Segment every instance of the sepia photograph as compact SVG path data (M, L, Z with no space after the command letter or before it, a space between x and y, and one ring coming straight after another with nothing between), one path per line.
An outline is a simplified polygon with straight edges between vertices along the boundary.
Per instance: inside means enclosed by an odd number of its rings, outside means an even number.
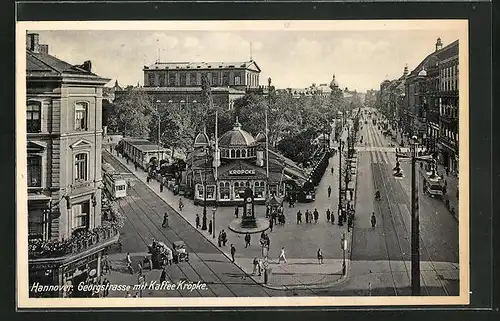
M18 22L16 50L17 186L17 297L19 307L124 307L297 306L467 304L469 297L468 57L467 20L278 21Z

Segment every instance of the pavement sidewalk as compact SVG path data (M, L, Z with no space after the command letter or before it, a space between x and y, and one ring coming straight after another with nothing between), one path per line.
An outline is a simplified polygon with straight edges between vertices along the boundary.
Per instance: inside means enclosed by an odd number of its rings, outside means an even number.
M306 283L310 289L314 282L321 282L317 286L325 286L325 284L331 284L342 278L341 272L342 268L342 264L339 265L337 261L333 260L325 260L324 268L318 269L317 259L308 258L306 259L294 259L290 261L295 263L286 268L292 272L276 274L268 285L263 284L264 280L256 276L255 281L271 288L290 289L295 287L302 288ZM160 194L160 183L154 179L147 183L147 173L138 167L137 171L132 163L127 164L125 157L110 154L123 165L130 170L137 179L143 182L157 195L162 199L176 211L192 226L196 229L195 222L197 212L202 219L203 206L196 206L192 200L177 196L165 187ZM241 251L237 251L234 263L247 274L251 275L253 271L253 258L243 257ZM213 244L217 246L222 253L231 260L230 246L218 247L217 237L213 238L207 231L202 231L202 235ZM346 272L350 263L348 259L350 251L350 242L347 243L349 248L346 252ZM323 270L333 271L337 273L325 278L325 274ZM207 208L207 219L210 220L212 216L211 208ZM178 205L181 198L184 206L181 212ZM297 262L301 262L301 269L298 268ZM220 215L218 208L217 215ZM228 209L232 211L233 207ZM293 271L297 271L295 275Z

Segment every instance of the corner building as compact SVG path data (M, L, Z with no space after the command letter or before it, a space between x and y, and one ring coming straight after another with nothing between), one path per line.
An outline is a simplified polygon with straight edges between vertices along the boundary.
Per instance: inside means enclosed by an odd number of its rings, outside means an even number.
M26 76L27 85L26 108L27 143L29 268L30 284L51 285L72 284L100 276L100 261L103 249L118 240L118 231L101 227L101 195L102 191L101 156L102 127L101 123L102 109L102 87L110 80L91 73L91 61L86 61L83 65L75 66L49 55L47 45L40 46L38 34L27 33ZM49 292L37 293L29 292L34 296L65 296L70 294L59 292Z

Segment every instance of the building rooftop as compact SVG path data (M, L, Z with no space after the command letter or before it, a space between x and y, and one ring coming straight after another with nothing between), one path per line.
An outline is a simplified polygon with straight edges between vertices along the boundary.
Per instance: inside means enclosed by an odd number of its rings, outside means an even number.
M261 70L254 60L249 61L237 62L157 62L151 65L144 67L144 70L166 69L173 70L179 69L183 70L190 69L194 70L203 69L205 70L210 69L216 70L219 69L249 69L254 70L260 72Z
M241 125L237 121L234 125L233 129L223 134L219 139L219 146L225 147L240 146L250 146L254 144L255 140L251 134L241 129Z

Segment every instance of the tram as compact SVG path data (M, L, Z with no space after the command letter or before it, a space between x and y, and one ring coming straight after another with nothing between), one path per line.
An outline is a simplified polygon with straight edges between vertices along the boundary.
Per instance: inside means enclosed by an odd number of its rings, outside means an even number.
M125 180L112 166L112 165L103 161L102 165L104 186L112 199L117 199L122 198L127 196L127 184Z
M436 197L440 198L443 197L444 193L444 182L442 178L438 176L434 176L429 172L424 172L422 173L423 181L423 190L424 192L432 197Z

